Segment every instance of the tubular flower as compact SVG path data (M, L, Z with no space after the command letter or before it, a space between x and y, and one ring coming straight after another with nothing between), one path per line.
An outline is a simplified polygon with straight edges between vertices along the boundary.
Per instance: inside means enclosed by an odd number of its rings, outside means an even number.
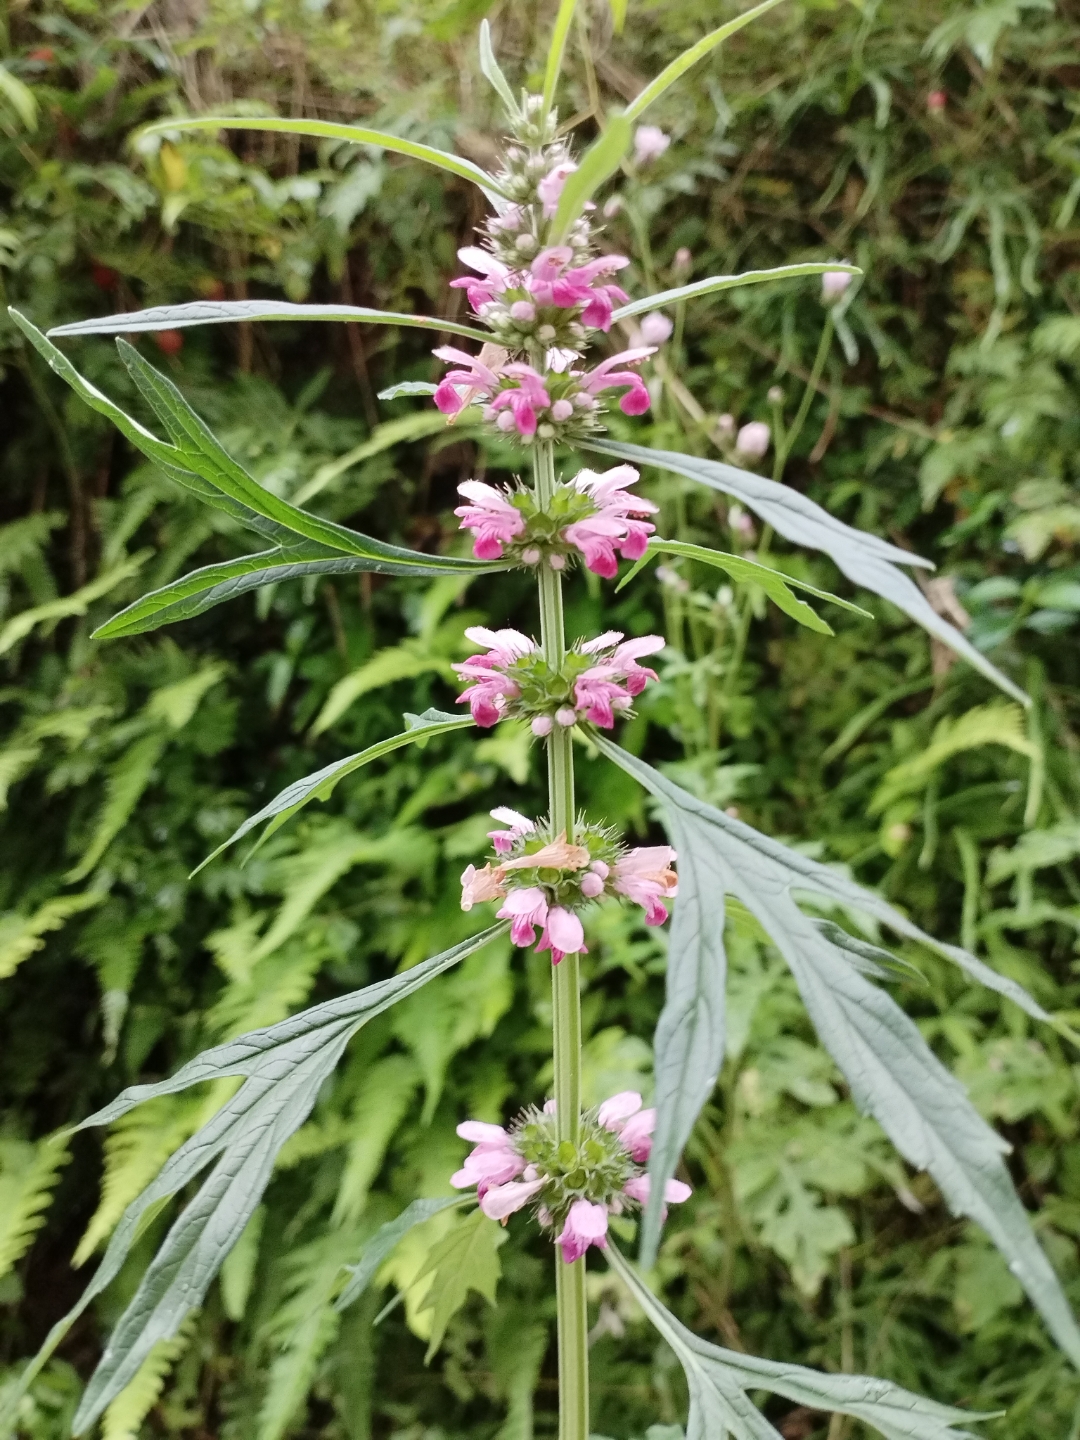
M464 634L476 644L484 644L490 647L487 653L473 656L452 668L463 678L472 682L458 698L458 703L468 703L475 723L484 728L491 728L506 712L509 704L521 694L515 679L507 671L522 658L534 654L537 649L535 642L514 630L491 631L485 627L469 627Z
M591 1246L606 1247L609 1215L619 1215L649 1200L649 1176L640 1168L647 1159L655 1111L642 1109L642 1096L636 1092L622 1092L582 1116L580 1139L576 1145L558 1140L554 1102L549 1101L541 1111L531 1108L522 1112L508 1129L476 1121L465 1121L456 1132L475 1146L450 1181L456 1189L476 1188L481 1210L491 1218L502 1221L531 1203L538 1223L551 1234L566 1264L580 1259ZM667 1203L682 1203L693 1193L688 1185L672 1179L664 1188Z
M668 911L662 900L677 895L677 875L669 866L676 858L676 852L669 846L640 847L630 851L616 862L613 875L613 887L615 891L645 908L647 925L660 925L668 919Z
M521 437L531 437L536 434L539 414L551 407L552 401L545 387L544 379L532 366L522 363L512 363L504 367L503 375L511 378L514 383L502 389L490 400L489 409L495 417L496 428L504 432L516 428Z
M582 307L581 320L582 324L607 332L610 328L614 302L624 302L629 298L618 285L597 282L628 265L628 257L612 254L599 257L580 266L570 267L575 254L569 246L557 246L543 251L532 261L526 286L538 305L570 309Z
M658 652L665 644L661 636L646 636L613 646L613 641L622 639L620 632L610 632L581 647L583 653L600 655L599 663L591 666L578 676L574 685L574 702L579 714L585 719L604 728L613 728L616 712L629 710L633 698L643 690L648 680L658 678L654 671L638 664L638 657Z
M593 396L608 388L629 387L619 401L619 407L627 416L637 416L649 409L650 397L647 388L639 375L630 369L616 370L614 366L634 364L656 352L656 346L641 346L616 354L580 377L580 385L583 393Z
M482 397L495 394L500 384L498 371L486 363L483 353L480 357L472 357L453 346L440 346L433 352L438 358L461 367L450 371L436 388L433 398L438 410L450 416L456 415L476 394ZM499 355L505 360L505 352L499 347L484 346L485 350L498 350Z
M584 933L579 914L590 902L609 896L624 898L645 908L647 924L661 924L668 916L662 900L677 895L677 877L671 867L677 853L668 846L626 850L608 828L591 824L579 816L575 841L568 841L564 831L555 836L544 822L537 824L507 808L497 808L491 814L508 827L490 832L496 856L480 869L470 864L462 874L462 908L467 911L479 902L502 901L496 917L511 922L511 941L522 948L537 945L537 952L549 952L555 965L568 954L585 952Z
M521 512L512 505L502 492L480 481L467 481L458 486L459 493L473 503L457 507L454 513L461 519L461 528L474 531L474 557L484 560L500 559L503 554L503 547L521 533L525 527L525 519Z
M581 551L589 569L606 578L613 578L617 572L616 549L625 559L638 560L643 555L654 526L638 517L657 512L658 507L652 502L629 493L626 487L637 482L640 473L630 465L619 465L601 474L588 470L580 472L572 484L597 507L594 513L562 530L562 538Z

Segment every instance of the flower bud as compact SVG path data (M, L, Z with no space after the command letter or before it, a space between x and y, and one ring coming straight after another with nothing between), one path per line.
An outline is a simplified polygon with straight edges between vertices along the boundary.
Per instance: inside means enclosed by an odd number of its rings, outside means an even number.
M657 126L643 125L637 128L634 135L634 161L640 166L646 164L662 155L670 145L670 137Z
M548 323L539 328L537 332L537 337L542 343L547 344L555 340L557 333L554 327Z
M619 213L622 208L622 200L617 194L608 199L603 208L603 216L607 219L612 219Z
M692 270L693 259L691 251L684 245L677 250L673 259L672 268L674 277L678 280L684 280L688 277Z
M535 237L529 232L525 232L517 236L515 243L515 248L522 256L529 257L535 254L538 248L538 243Z
M569 419L573 414L573 404L568 400L564 398L557 401L552 405L550 413L553 419L558 422L563 422Z
M530 546L521 552L521 559L524 564L529 565L533 565L538 564L541 558L541 552L536 546Z
M557 553L549 556L548 562L551 569L557 572L561 571L565 568L566 562L566 556Z
M538 715L532 719L530 727L533 734L539 738L543 738L550 734L553 728L553 722L550 716L544 715Z
M719 416L716 423L716 429L724 439L728 439L733 435L735 428L735 421L733 415L726 413Z
M665 315L659 311L649 313L642 319L640 327L643 340L646 345L660 346L668 340L673 330L673 322Z
M580 884L581 891L584 896L591 899L596 898L602 894L604 889L604 880L597 873L588 872L582 878Z
M768 450L771 436L770 427L765 423L760 421L747 423L738 431L735 448L737 453L748 458L755 459L761 458Z
M562 728L569 728L573 726L577 723L577 714L575 709L571 707L562 707L555 713L555 720Z
M601 880L606 880L610 872L610 868L607 863L601 860L595 860L589 866L589 870L601 878Z
M853 278L851 274L841 271L827 271L822 274L822 299L825 304L831 304L838 300L847 290Z
M767 393L767 400L772 405L781 405L785 398L783 388L777 385L773 385Z
M511 318L518 322L529 324L536 320L536 313L535 306L529 301L515 301L511 306L509 313Z

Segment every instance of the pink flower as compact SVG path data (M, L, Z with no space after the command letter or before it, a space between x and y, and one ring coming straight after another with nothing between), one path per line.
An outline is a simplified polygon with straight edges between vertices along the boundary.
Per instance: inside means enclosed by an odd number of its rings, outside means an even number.
M764 422L752 422L741 427L737 434L735 448L737 453L752 459L759 459L767 452L770 442L770 427Z
M478 313L483 305L490 302L507 288L512 273L509 267L481 247L472 246L462 248L457 252L459 260L485 277L481 280L471 276L461 277L450 282L452 288L465 288L472 309Z
M575 681L575 703L579 712L584 711L584 718L604 728L613 728L616 711L628 709L633 698L644 689L648 679L658 679L655 672L638 664L638 657L660 651L665 643L661 636L646 636L620 644L614 643L622 639L620 632L610 632L581 647L582 653L596 653L615 644L611 654L586 670Z
M533 436L537 427L537 412L548 408L551 402L542 377L531 365L516 362L505 366L501 373L518 381L515 387L502 389L490 399L490 407L493 412L506 412L508 417L505 423L502 414L496 421L497 429L508 430L515 427L521 436Z
M606 1206L583 1199L577 1201L570 1207L562 1232L556 1241L562 1250L563 1260L567 1263L573 1263L582 1257L591 1245L606 1249L608 1222L608 1211Z
M614 725L616 712L629 708L632 702L630 695L619 682L607 677L610 667L600 666L585 671L575 682L575 703L579 712L584 712L584 719L601 727L611 729Z
M451 1177L451 1186L459 1189L475 1186L482 1201L489 1188L502 1185L524 1171L526 1163L513 1147L512 1139L502 1127L477 1121L468 1121L458 1126L457 1133L463 1138L474 1142L474 1148L466 1158L462 1168Z
M641 125L636 130L634 136L634 157L637 165L643 165L657 158L665 152L670 144L670 137L657 126L649 125Z
M620 364L629 365L655 353L655 346L642 346L622 352L610 357L592 370L582 375L579 382L583 393L593 396L606 389L623 386L629 387L619 402L619 407L628 417L642 414L649 408L650 400L648 390L638 374L628 369L618 370L612 368Z
M502 492L480 481L467 481L458 486L459 493L472 503L456 508L454 513L461 519L461 529L471 530L475 536L473 548L475 558L483 560L501 559L503 547L525 529L525 521L520 511L513 506Z
M469 865L460 877L462 886L461 909L467 913L477 903L483 903L502 897L505 893L504 876L501 870L487 865L481 870L477 870L475 866Z
M471 627L464 632L469 640L492 647L487 654L471 656L465 662L452 666L461 678L473 682L459 697L457 703L468 703L475 723L484 728L490 728L501 718L509 702L521 694L517 683L505 672L518 659L537 649L533 641L514 630L491 631L484 627Z
M853 278L850 273L842 271L827 271L822 274L822 299L827 304L831 304L837 300L846 292Z
M613 889L646 909L646 923L650 925L662 924L668 917L668 912L662 900L677 895L677 875L669 866L677 858L675 850L667 846L634 848L616 862L613 873Z
M597 1118L601 1125L617 1133L621 1131L627 1119L642 1108L642 1096L639 1092L623 1091L611 1097L599 1106Z
M656 1112L654 1108L640 1110L629 1118L620 1130L620 1138L623 1145L636 1163L645 1163L649 1158L651 1152L652 1136L656 1121Z
M624 1193L643 1205L647 1205L651 1190L650 1177L646 1174L628 1181L624 1187ZM666 1182L664 1191L665 1213L667 1203L683 1203L692 1193L692 1188L683 1182L673 1179Z
M567 527L562 533L562 538L583 552L588 569L606 578L613 578L617 571L616 549L627 559L641 559L655 526L635 517L655 513L658 507L650 501L631 494L623 487L636 483L639 477L637 470L628 465L619 465L601 474L587 470L580 472L574 481L575 489L589 497L598 508L596 513Z
M565 308L584 307L581 319L584 324L605 331L610 329L614 303L627 301L627 294L618 285L597 283L603 277L621 269L630 263L627 257L613 254L602 256L573 269L566 268L573 257L571 247L559 246L542 251L533 261L530 267L529 289L539 304Z
M505 1220L508 1216L524 1207L528 1202L543 1186L543 1180L538 1178L530 1181L513 1182L488 1187L480 1197L480 1208L489 1219Z
M666 342L670 337L673 331L673 322L661 312L650 312L642 318L640 328L642 337L646 344L658 347Z
M549 907L545 892L538 887L527 887L511 891L502 907L497 913L497 918L511 920L511 939L513 944L523 947L534 945L535 940L535 926L545 926L549 916Z
M510 853L516 840L525 835L535 831L535 823L530 819L507 807L498 807L489 812L492 818L501 822L509 828L488 832L488 838L492 840L496 853L502 855Z
M537 192L543 206L545 217L550 218L555 214L561 194L569 175L578 168L575 163L567 161L556 166L537 183Z
M434 393L434 403L443 414L456 415L468 402L472 393L488 397L498 390L499 380L497 371L493 369L480 357L473 357L450 345L437 347L433 353L438 358L462 368L451 370L438 385ZM498 347L491 346L504 358L506 353ZM459 387L464 388L465 394L460 394Z
M665 642L661 636L645 636L623 642L616 648L610 663L625 676L627 691L635 697L643 691L648 680L658 680L657 672L638 664L638 658L655 653L663 649Z
M550 950L553 964L558 965L566 954L577 953L586 951L582 924L577 915L560 906L549 908L540 943L537 947L538 951Z

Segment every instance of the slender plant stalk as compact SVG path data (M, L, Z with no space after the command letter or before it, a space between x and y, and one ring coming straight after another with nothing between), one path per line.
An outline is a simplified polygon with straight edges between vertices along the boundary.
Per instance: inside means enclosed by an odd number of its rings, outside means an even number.
M568 1266L560 1257L556 1259L560 1440L589 1440L587 1316L584 1258ZM553 970L553 1034L555 1093L559 1140L578 1143L581 1102L581 1025L579 955L568 954ZM547 741L550 818L555 835L565 830L567 839L572 841L575 821L574 772L571 731L556 725ZM542 647L549 666L560 668L565 654L561 575L544 564L538 572ZM555 486L553 448L551 444L537 444L534 453L534 473L537 497L542 504L550 503Z

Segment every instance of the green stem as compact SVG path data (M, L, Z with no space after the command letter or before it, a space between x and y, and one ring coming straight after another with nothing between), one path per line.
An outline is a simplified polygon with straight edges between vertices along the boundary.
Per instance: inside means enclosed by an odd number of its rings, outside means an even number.
M589 1440L587 1313L584 1258L568 1266L559 1256L556 1260L560 1421L559 1440ZM553 1049L558 1137L577 1145L580 1131L581 1029L579 955L570 953L553 969ZM564 831L568 840L573 840L575 815L572 731L556 725L547 742L550 817L554 835ZM543 564L538 572L542 646L547 663L554 669L561 668L566 650L560 573ZM547 506L555 488L553 448L550 443L537 445L534 454L534 475L538 502Z

